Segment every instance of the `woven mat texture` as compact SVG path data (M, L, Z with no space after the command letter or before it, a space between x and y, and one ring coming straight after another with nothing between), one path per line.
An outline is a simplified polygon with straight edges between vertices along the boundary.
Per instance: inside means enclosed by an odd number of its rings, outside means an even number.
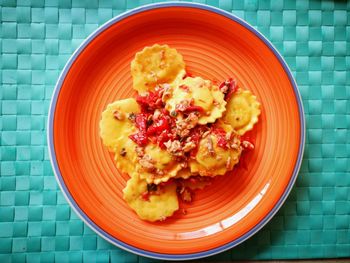
M148 0L83 1L77 0L2 0L0 7L0 143L0 262L148 262L152 260L136 256L113 246L99 237L83 223L69 207L58 187L49 160L46 138L46 125L48 108L54 86L61 70L74 50L96 28L111 18L127 10L152 2ZM239 259L292 259L350 257L350 58L350 2L342 1L298 0L272 1L236 0L204 0L199 2L222 8L244 19L265 35L283 55L295 76L304 103L307 126L305 155L297 183L285 204L268 225L253 237L234 249L206 259L208 261Z

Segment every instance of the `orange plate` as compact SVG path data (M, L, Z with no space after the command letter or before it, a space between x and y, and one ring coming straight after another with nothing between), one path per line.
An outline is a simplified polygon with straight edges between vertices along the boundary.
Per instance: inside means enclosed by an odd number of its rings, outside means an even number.
M83 43L70 59L59 79L53 97L49 115L48 137L51 159L58 181L70 204L87 224L105 239L122 248L140 255L163 259L189 259L207 256L221 252L238 244L257 232L273 215L284 201L295 181L301 161L304 143L304 121L302 105L295 83L286 64L270 43L250 26L238 18L224 11L204 5L189 3L165 3L146 6L128 12L111 20L96 31ZM128 176L121 174L117 169L112 156L103 145L99 136L99 119L107 104L119 99L135 96L132 86L130 63L136 52L156 43L166 44L177 49L183 56L190 73L218 82L234 76L241 87L252 90L263 106L259 122L249 136L255 141L256 149L243 156L242 164L232 173L215 179L212 186L197 192L194 203L188 206L186 215L179 213L162 223L151 223L140 220L121 198Z

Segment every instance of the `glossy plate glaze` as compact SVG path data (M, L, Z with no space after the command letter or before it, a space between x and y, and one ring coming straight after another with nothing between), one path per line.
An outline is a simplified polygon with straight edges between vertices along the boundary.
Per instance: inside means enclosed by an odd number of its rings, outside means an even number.
M235 246L254 234L276 213L293 186L300 166L304 144L304 117L300 97L290 71L281 57L268 41L250 26L230 13L204 5L188 3L165 3L146 6L128 12L111 20L97 30L78 48L65 67L56 86L49 114L48 140L51 159L59 184L72 207L88 225L105 239L122 248L140 255L163 259L193 259L215 254ZM212 186L196 193L194 204L186 206L187 214L179 213L162 223L151 223L140 220L122 199L122 191L129 176L119 173L113 161L113 157L102 144L99 134L99 122L101 113L107 104L119 99L134 96L130 71L130 63L136 52L155 43L166 44L177 49L184 57L189 73L219 82L234 75L241 87L252 90L262 105L262 112L259 123L248 136L255 142L256 149L244 155L240 165L231 174L216 178Z

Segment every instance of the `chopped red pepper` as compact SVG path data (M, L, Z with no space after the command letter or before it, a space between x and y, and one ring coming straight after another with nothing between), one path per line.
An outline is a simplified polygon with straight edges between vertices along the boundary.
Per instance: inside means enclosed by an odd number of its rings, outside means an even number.
M197 154L198 150L199 142L201 138L201 128L197 127L190 132L190 141L192 141L195 145L195 146L190 152L190 156L193 157Z
M165 149L166 149L166 145L165 147L164 143L170 140L174 140L176 138L173 135L166 130L165 130L161 132L159 136L157 136L156 142L157 142L160 147L160 148Z
M169 126L167 118L164 116L160 116L157 121L153 123L150 127L148 127L147 131L147 135L149 136L154 135L158 135L163 132L162 131L166 130L167 131L169 130Z
M159 109L164 107L162 99L161 100L164 89L157 89L159 90L153 92L149 92L149 94L145 95L146 96L138 95L136 96L136 100L137 102L141 107L142 112L152 112L156 109Z
M168 121L170 128L170 129L174 127L176 127L176 119L174 117L170 117L170 116L169 112L165 112L167 113L162 113L165 114L167 117L168 115Z
M204 110L202 107L194 105L191 105L187 107L184 111L185 112L191 112L196 111L203 112Z
M147 123L148 117L149 115L144 113L140 113L136 115L135 122L137 128L142 132L146 132L147 128Z
M145 192L141 194L141 198L145 201L149 201L149 199L150 195L148 191Z
M139 129L138 133L129 136L130 140L131 139L140 146L146 146L149 141L160 146L160 148L165 149L164 143L170 140L174 140L177 136L171 132L171 127L175 126L175 120L169 117L167 110L162 110L160 116L148 127L148 120L151 115L148 113L140 113L136 115L135 120L136 127Z
M145 113L140 113L136 115L135 120L135 124L139 131L138 133L130 135L129 138L133 140L134 142L140 146L144 146L146 145L148 141L146 133L147 131L147 120L149 115Z
M229 78L220 84L219 88L225 95L225 100L227 100L231 97L233 93L237 91L238 88L236 80L232 79L234 78Z
M163 144L169 140L173 140L175 139L175 135L171 133L171 127L174 121L169 117L165 115L161 115L147 130L147 136L149 136L152 142L157 143L160 147L160 148L164 149L167 147ZM163 111L162 114L164 114Z
M169 116L169 112L164 108L162 110L161 108L161 113L166 116Z
M138 133L130 135L129 138L134 141L137 145L142 146L146 146L148 142L148 140L144 133L138 132Z
M217 145L222 148L227 149L228 147L228 141L226 139L226 133L223 129L219 127L220 128L213 128L212 131L216 136L217 138Z
M190 105L186 106L188 105L184 106L184 105L181 107L176 108L176 110L174 111L179 112L188 113L196 111L201 112L205 111L204 110L202 107L195 105L194 106L192 101L190 104Z

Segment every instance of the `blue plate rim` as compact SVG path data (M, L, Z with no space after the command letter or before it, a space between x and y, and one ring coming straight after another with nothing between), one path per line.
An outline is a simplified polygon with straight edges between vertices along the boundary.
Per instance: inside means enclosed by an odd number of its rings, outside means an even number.
M85 39L75 51L69 59L62 71L59 77L53 92L48 114L47 131L47 136L49 155L52 167L57 181L67 201L79 217L93 230L104 239L118 247L135 254L151 258L165 260L186 260L197 259L214 255L225 251L236 246L249 238L259 231L263 226L267 224L284 203L292 188L297 178L300 168L304 151L305 143L305 122L303 105L299 91L295 80L286 62L271 42L249 24L233 14L221 9L208 5L196 3L172 1L168 2L156 3L142 6L123 13L111 19L98 28ZM65 184L59 169L56 157L53 141L53 127L56 105L59 93L65 78L70 68L75 60L88 44L97 36L108 28L121 20L138 13L154 9L163 8L168 7L184 7L197 8L213 12L226 17L238 23L248 29L265 43L275 55L283 67L288 76L293 88L298 105L300 120L300 133L301 135L298 156L291 178L284 192L272 210L255 226L249 231L240 237L224 245L205 251L187 254L171 254L157 253L137 248L121 241L110 235L103 230L98 226L83 212L70 194Z

